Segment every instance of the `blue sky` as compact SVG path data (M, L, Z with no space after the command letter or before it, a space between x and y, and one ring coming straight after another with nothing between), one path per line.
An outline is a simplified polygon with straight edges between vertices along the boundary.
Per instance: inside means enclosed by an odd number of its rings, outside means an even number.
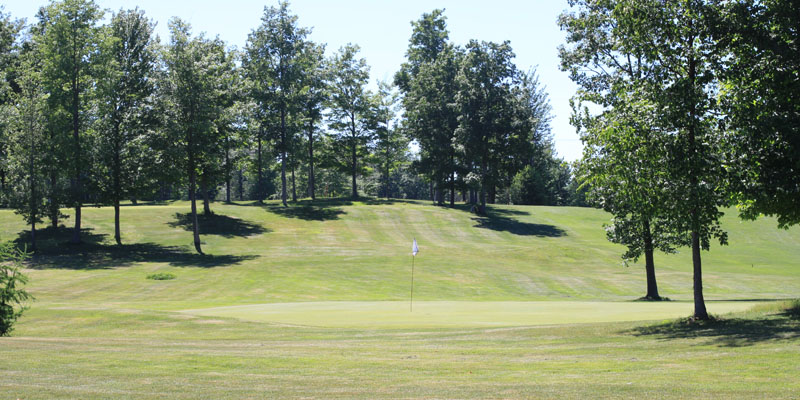
M515 61L518 67L525 70L537 66L541 81L547 88L555 116L552 126L558 155L570 161L580 158L582 145L569 121L570 112L569 99L577 89L565 73L560 71L557 47L564 42L564 33L560 31L556 23L558 15L568 7L566 0L557 1L539 0L498 0L490 1L468 0L328 0L295 0L291 2L291 10L298 16L300 25L313 28L311 39L327 45L328 54L347 43L357 43L371 68L371 79L390 79L403 61L411 31L411 21L436 8L444 8L452 42L464 44L471 39L494 41L509 40L517 56ZM164 0L96 0L101 7L114 11L139 6L152 19L157 22L157 32L163 41L168 40L167 21L171 16L178 16L191 24L195 33L204 32L210 36L218 36L233 46L243 47L250 31L258 25L265 5L275 5L277 0L263 1L240 0L218 1ZM38 8L47 2L32 0L4 0L5 11L15 18L25 18L32 21Z

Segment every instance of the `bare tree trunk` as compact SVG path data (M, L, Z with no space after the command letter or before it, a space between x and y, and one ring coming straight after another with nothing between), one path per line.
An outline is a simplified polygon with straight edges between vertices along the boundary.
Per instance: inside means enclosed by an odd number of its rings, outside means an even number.
M645 263L647 282L647 291L646 298L652 300L660 300L661 298L659 295L657 286L654 262L654 249L650 225L650 221L646 217L643 221L643 235L644 243Z

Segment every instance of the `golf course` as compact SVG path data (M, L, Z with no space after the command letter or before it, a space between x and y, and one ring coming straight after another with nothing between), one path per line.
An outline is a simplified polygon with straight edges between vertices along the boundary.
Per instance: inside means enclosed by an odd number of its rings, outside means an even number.
M611 216L592 208L493 205L484 217L470 213L466 207L440 208L425 201L335 200L301 201L286 208L275 202L212 203L213 216L199 216L205 256L193 253L187 201L123 206L122 246L113 243L113 208L84 208L84 245L69 246L69 228L40 230L38 253L27 263L28 291L35 297L9 337L0 338L0 392L3 398L474 398L687 398L794 398L800 391L800 322L797 299L800 287L800 229L779 230L771 218L742 223L731 208L722 220L731 244L703 253L705 293L709 312L718 319L703 323L685 323L692 310L691 253L684 248L673 254L655 253L659 292L672 300L663 302L636 301L646 290L643 264L622 264L623 247L607 242L603 226ZM11 210L0 210L0 241L27 240L25 222ZM417 239L420 251L414 259L414 303L410 305L412 240Z

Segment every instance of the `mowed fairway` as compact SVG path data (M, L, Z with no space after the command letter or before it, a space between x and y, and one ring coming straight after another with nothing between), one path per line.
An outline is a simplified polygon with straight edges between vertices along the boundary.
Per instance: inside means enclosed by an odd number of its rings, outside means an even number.
M122 207L123 247L113 245L113 211L109 208L84 208L85 246L65 246L69 230L41 232L41 250L28 269L30 290L37 298L9 338L0 338L0 398L521 398L713 398L795 398L800 391L800 321L795 303L775 301L800 295L800 229L778 230L773 219L741 223L731 210L722 221L732 244L702 254L708 311L726 318L723 322L697 327L671 321L691 313L692 283L689 251L655 257L660 293L676 301L664 303L635 302L645 292L643 265L623 266L618 258L623 248L606 242L602 225L609 215L593 209L542 207L494 206L488 218L479 218L464 210L435 207L426 202L329 200L282 207L275 204L212 204L216 217L201 220L205 256L193 255L184 202ZM0 240L14 240L25 231L24 223L14 212L0 209ZM408 311L412 238L418 239L421 250L415 261L414 312ZM145 278L155 272L173 273L175 280L156 281Z
M412 329L423 328L504 327L538 325L653 320L684 317L692 312L692 302L614 302L556 301L524 302L430 301L416 302L413 307L407 302L363 302L343 301L333 302L278 303L210 308L183 311L188 314L200 316L237 318L244 320L304 326L373 329ZM734 302L715 302L709 304L719 313L742 312L760 303L751 301Z

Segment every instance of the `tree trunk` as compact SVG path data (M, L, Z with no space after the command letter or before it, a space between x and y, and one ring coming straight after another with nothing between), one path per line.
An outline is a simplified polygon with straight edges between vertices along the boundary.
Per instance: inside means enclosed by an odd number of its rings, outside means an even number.
M203 198L204 216L209 217L212 213L210 209L209 193L208 186L208 182L207 173L204 171L201 177L201 193Z
M694 318L701 320L708 320L709 316L706 309L704 301L702 282L702 274L701 253L699 233L700 223L697 206L699 200L697 191L699 184L696 173L699 168L697 164L696 131L696 124L697 112L696 107L697 103L694 97L695 86L696 82L696 61L693 57L693 49L688 58L688 75L692 94L690 98L689 117L689 134L690 192L690 200L692 208L690 215L692 230L691 234L693 267L693 281L694 303L695 307ZM694 45L694 38L691 34L688 43L692 49ZM689 21L689 28L692 29L693 25L693 21Z
M34 218L31 223L31 251L34 252L37 250L36 233L36 223Z
M243 193L243 183L244 177L242 168L238 168L238 195L239 201L243 201L244 200Z
M77 77L73 80L72 88L73 96L72 122L74 149L74 170L73 193L75 204L75 223L72 237L69 243L76 244L81 244L81 238L82 185L81 176L81 148L79 132L80 121L79 118L79 99L78 82Z
M265 197L264 190L263 174L262 161L262 132L260 128L257 144L257 175L256 192L257 200L259 204L263 204L264 198Z
M226 148L225 155L225 169L226 199L226 203L231 204L231 173L230 160L229 149ZM229 146L227 136L226 138L226 147Z
M31 194L30 202L31 212L31 251L36 251L36 222L38 215L38 204L36 197L35 161L34 156L36 150L33 137L31 133L31 138L29 160L29 183Z
M50 174L50 190L48 194L49 196L49 205L48 209L50 216L51 221L51 225L54 230L58 228L58 224L59 220L60 212L55 195L56 191L57 179L55 169L51 169Z
M352 141L351 145L352 167L352 198L358 198L357 183L356 184L357 166L357 135L356 130L355 115L351 111L350 116L351 128L351 137Z
M315 186L314 163L314 149L313 126L313 121L310 121L308 130L309 152L309 196L311 197L312 201L315 200Z
M660 300L661 298L659 295L657 285L654 262L654 249L650 225L650 221L646 217L643 221L643 237L644 243L645 263L647 282L647 291L646 298L652 300Z
M294 158L290 159L291 168L291 172L292 194L292 202L297 202L296 182L295 173L295 167L294 162Z
M281 197L282 203L284 207L288 206L287 201L288 195L287 191L286 168L287 158L286 143L285 110L281 109L281 115L280 113L281 123L281 181L282 185L281 192Z
M120 200L122 195L121 190L121 152L119 140L120 128L118 122L115 122L114 129L114 149L113 172L113 197L115 217L115 232L114 236L117 244L121 246L120 211Z
M189 184L188 190L191 207L191 216L193 228L193 234L194 246L198 254L203 254L199 235L199 228L196 203L196 175L192 133L190 129L188 133L188 139L187 143L188 149L188 162Z
M454 207L455 203L455 172L453 169L450 174L450 208ZM451 168L455 168L455 156L451 148L451 154L450 163Z

